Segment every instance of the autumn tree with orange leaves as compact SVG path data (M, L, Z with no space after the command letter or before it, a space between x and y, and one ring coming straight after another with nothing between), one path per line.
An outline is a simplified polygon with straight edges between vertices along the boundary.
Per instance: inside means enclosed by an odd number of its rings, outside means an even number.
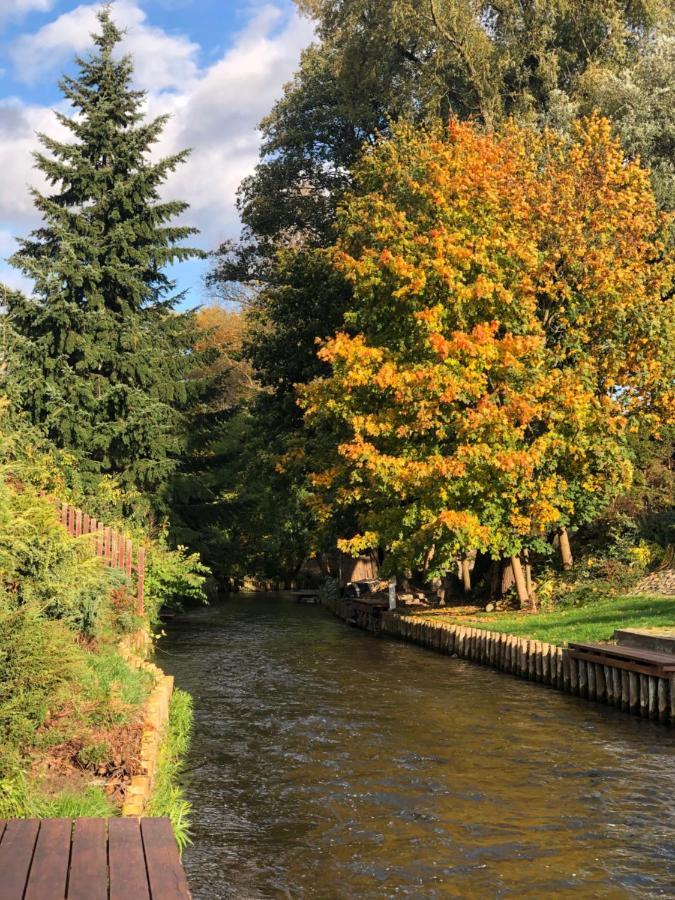
M350 331L338 333L319 350L333 373L302 390L308 421L333 420L348 435L314 474L315 503L326 519L347 506L358 510L358 532L342 535L341 547L354 552L378 545L386 550L389 570L425 570L429 576L444 574L471 550L511 561L521 602L532 598L520 565L524 554L543 548L551 534L590 521L631 478L624 437L637 421L657 424L672 416L673 256L668 247L669 220L658 210L646 171L626 159L606 120L593 118L578 123L571 138L511 124L490 135L467 123L421 135L405 125L365 157L355 175L355 189L339 216L339 240L330 252L334 264L353 284L354 298L346 319Z

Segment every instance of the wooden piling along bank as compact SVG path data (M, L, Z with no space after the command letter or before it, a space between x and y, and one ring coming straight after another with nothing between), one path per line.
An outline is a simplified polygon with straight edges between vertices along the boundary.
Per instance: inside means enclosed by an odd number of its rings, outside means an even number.
M350 601L339 599L324 604L338 616L368 630L381 633L423 646L441 653L483 664L512 675L549 686L561 691L598 702L602 702L644 718L675 725L675 676L660 677L613 666L577 659L569 649L544 642L455 624L425 620L418 616L405 615L398 612L386 612L380 617L374 614L368 622L353 620Z

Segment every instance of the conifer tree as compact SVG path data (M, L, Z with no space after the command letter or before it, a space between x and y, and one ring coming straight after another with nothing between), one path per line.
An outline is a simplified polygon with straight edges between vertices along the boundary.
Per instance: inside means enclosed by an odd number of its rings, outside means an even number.
M167 265L201 254L181 243L196 231L173 223L187 208L187 203L161 200L160 189L167 176L185 160L189 150L154 162L148 155L167 122L166 115L147 122L143 115L144 93L132 88L133 60L116 52L123 36L106 6L99 14L100 32L92 37L96 47L87 59L78 58L79 75L62 79L60 88L75 110L74 116L58 115L60 122L72 133L73 140L65 143L40 134L43 151L36 154L36 165L53 189L51 193L34 192L34 201L44 223L21 243L11 262L36 284L32 298L12 295L8 304L13 326L21 337L25 363L32 373L32 383L22 399L27 410L57 446L74 450L90 478L111 473L126 487L156 496L172 471L181 446L181 411L186 405L193 317L173 311L181 298L164 270Z

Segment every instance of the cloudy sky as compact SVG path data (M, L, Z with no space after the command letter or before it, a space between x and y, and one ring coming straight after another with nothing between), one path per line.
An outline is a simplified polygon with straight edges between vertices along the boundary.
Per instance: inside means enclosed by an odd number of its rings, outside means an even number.
M169 112L172 116L160 149L163 154L187 147L194 148L189 162L167 183L167 196L183 198L192 204L186 220L200 228L200 246L208 251L239 232L234 198L239 181L255 166L259 141L257 123L266 114L297 66L301 49L313 39L311 25L299 16L289 0L114 0L115 19L127 29L125 46L136 58L136 84L148 92L148 114ZM73 71L72 56L87 52L99 4L69 0L0 0L0 282L26 289L28 285L4 261L14 248L14 237L26 234L37 223L28 186L42 187L39 174L34 172L31 152L36 148L36 130L58 137L61 133L52 110L66 110L56 84L61 74ZM201 282L204 263L185 263L176 271L179 287L189 289L188 305L195 305L205 298Z

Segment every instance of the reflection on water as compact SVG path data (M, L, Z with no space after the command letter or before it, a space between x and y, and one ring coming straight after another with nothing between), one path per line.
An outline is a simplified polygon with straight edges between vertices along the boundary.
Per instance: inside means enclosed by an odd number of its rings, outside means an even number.
M465 662L353 630L324 612L269 595L239 598L174 619L160 648L159 661L195 699L196 729L189 763L194 843L184 856L196 900L280 898L503 897L675 897L675 736L666 728Z

